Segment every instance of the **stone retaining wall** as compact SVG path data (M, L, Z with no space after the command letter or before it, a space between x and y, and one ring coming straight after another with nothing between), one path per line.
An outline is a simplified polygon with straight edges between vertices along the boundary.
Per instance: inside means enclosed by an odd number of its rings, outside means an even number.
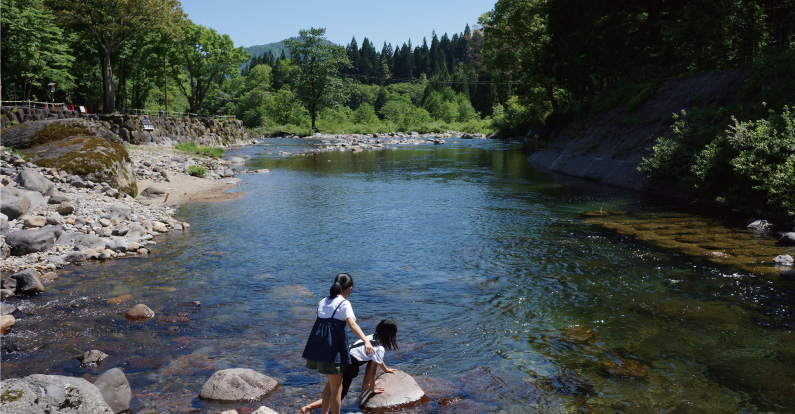
M248 143L250 139L248 134L240 120L233 120L202 118L149 117L136 115L108 114L94 114L84 115L76 111L67 110L1 106L0 111L0 127L5 128L9 126L28 121L35 121L51 119L84 118L101 123L126 142L137 145L147 144L172 146L177 143L193 142L201 146L224 146ZM140 119L148 119L155 129L151 131L146 131Z

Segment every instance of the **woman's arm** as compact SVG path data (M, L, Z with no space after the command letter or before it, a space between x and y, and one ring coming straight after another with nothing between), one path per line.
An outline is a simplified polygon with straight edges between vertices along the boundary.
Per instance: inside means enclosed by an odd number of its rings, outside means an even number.
M347 321L352 330L356 335L360 339L364 342L366 356L375 352L373 347L358 325L353 317L348 317Z

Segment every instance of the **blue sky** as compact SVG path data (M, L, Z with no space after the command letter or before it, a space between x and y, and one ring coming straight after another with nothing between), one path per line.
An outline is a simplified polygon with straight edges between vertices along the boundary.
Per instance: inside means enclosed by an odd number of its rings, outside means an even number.
M384 41L399 46L411 39L413 45L421 44L423 36L430 42L433 29L440 37L444 34L462 33L466 24L474 26L481 15L493 9L496 0L458 0L454 1L404 0L395 2L372 0L368 1L354 0L331 1L313 0L283 0L279 1L261 0L181 0L183 9L194 23L213 28L220 33L230 35L235 45L246 47L280 41L298 35L299 30L314 27L326 28L326 36L330 41L346 46L354 35L360 47L365 36L380 50Z

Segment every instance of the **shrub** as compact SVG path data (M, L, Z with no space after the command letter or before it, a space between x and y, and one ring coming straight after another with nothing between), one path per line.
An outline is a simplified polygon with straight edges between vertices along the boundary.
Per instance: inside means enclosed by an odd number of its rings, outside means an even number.
M203 177L205 176L207 171L204 167L195 165L192 165L188 167L188 171L189 175L199 177Z
M179 143L175 145L175 149L196 154L207 156L214 158L219 158L223 155L224 151L222 148L216 147L199 147L193 142L189 142L185 143Z

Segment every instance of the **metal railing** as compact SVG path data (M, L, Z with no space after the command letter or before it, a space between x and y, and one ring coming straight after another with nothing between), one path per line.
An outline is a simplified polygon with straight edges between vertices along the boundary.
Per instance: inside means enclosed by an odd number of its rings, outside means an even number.
M29 100L25 101L15 101L5 100L0 102L4 106L12 106L29 108L34 109L63 109L70 110L69 108L70 104L67 104L63 102L42 102ZM79 107L78 105L74 105L75 109Z

